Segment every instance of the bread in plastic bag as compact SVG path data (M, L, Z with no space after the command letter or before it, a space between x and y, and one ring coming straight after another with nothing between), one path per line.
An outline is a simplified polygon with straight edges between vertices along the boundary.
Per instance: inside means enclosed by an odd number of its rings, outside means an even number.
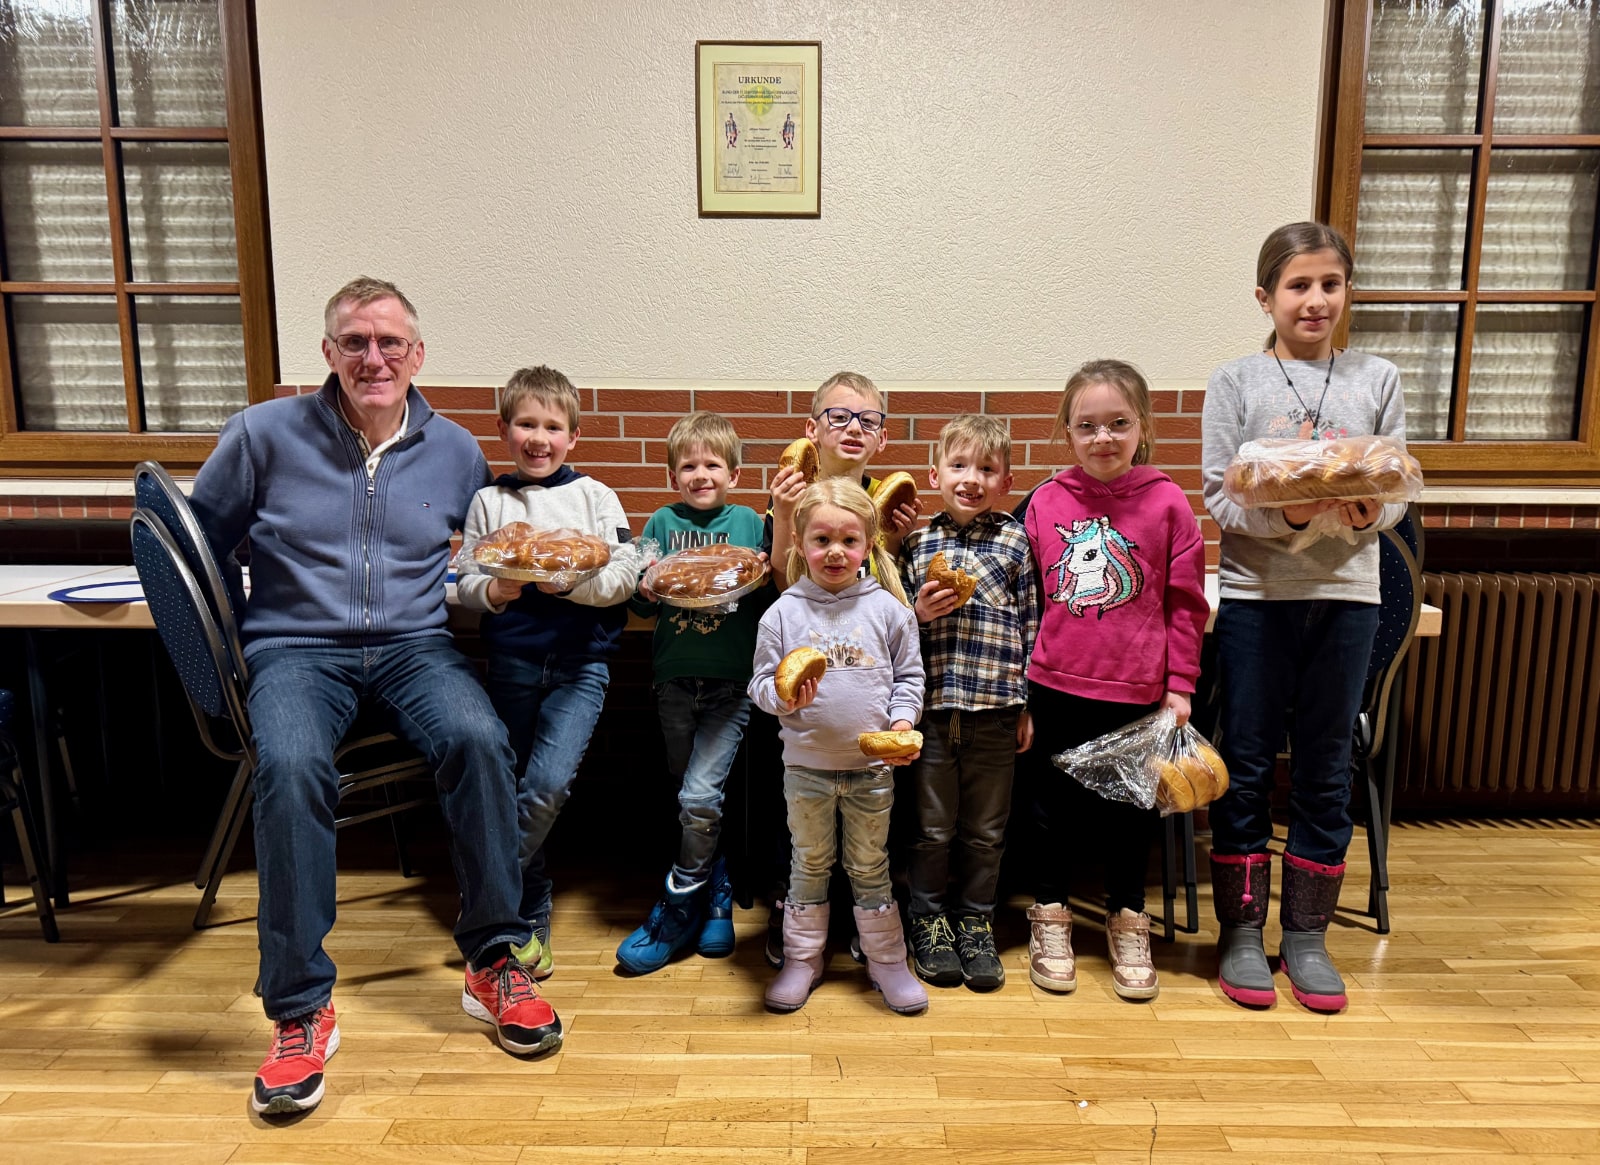
M1424 482L1420 463L1408 453L1402 440L1393 437L1361 436L1328 441L1265 439L1243 443L1224 473L1223 492L1238 505L1254 508L1278 508L1330 500L1374 499L1381 503L1411 502L1420 498ZM1323 537L1337 537L1354 545L1356 533L1331 510L1314 516L1305 528L1291 537L1289 549L1295 553Z
M1108 799L1160 810L1162 816L1191 811L1213 801L1227 790L1229 779L1220 755L1192 725L1178 726L1173 711L1164 708L1110 733L1053 756L1054 764L1081 784Z
M566 528L539 530L527 522L517 521L508 524L462 547L456 558L457 574L480 573L520 582L547 582L567 591L606 566L611 561L613 548L603 538Z
M723 543L685 548L658 560L645 571L641 585L666 605L690 608L710 608L730 612L737 608L737 600L764 585L768 572L767 562L756 551L746 547Z

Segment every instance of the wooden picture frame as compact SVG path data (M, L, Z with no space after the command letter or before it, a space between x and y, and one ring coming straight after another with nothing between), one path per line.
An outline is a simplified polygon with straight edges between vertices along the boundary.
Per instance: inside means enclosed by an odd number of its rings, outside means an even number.
M820 217L821 87L821 45L819 41L696 41L696 144L699 217Z

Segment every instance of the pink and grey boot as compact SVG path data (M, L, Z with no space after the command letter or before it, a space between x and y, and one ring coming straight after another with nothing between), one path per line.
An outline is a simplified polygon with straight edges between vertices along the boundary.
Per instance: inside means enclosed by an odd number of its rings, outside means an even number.
M1264 950L1263 931L1270 892L1270 853L1264 852L1241 855L1210 855L1214 908L1219 924L1219 987L1227 997L1247 1007L1268 1008L1276 1003L1275 981Z
M1345 986L1326 950L1326 931L1337 904L1346 866L1320 864L1285 853L1280 913L1283 931L1279 962L1289 979L1294 997L1311 1010L1333 1013L1343 1010L1348 1004Z

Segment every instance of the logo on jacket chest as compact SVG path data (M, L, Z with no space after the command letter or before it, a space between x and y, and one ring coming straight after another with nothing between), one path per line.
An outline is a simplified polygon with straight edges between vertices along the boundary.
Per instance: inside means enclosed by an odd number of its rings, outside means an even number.
M1109 516L1074 520L1070 528L1056 522L1053 526L1064 544L1060 558L1046 570L1046 581L1051 582L1049 598L1055 603L1064 604L1072 615L1083 617L1091 607L1101 619L1106 612L1136 600L1144 588L1144 574L1132 553L1138 546L1109 522Z
M861 627L856 627L847 632L837 628L821 631L812 630L808 633L812 646L823 653L830 668L875 667L880 662L868 652L862 638Z

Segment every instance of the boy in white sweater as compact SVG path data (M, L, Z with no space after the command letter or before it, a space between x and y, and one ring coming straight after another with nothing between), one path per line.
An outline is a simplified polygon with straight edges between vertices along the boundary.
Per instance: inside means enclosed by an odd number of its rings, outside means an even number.
M532 925L533 938L518 954L539 980L553 973L550 933L552 885L545 871L544 843L569 793L601 708L609 678L608 658L615 651L627 619L625 601L633 594L642 564L621 501L612 489L564 464L579 436L580 406L577 390L561 372L543 366L516 371L502 392L498 429L518 470L481 489L471 502L463 531L465 547L516 520L540 530L571 529L602 538L612 545L609 565L565 591L554 583L526 584L476 573L462 573L457 584L461 605L486 611L481 627L488 654L488 693L507 727L519 774L517 795L523 877L521 916Z

